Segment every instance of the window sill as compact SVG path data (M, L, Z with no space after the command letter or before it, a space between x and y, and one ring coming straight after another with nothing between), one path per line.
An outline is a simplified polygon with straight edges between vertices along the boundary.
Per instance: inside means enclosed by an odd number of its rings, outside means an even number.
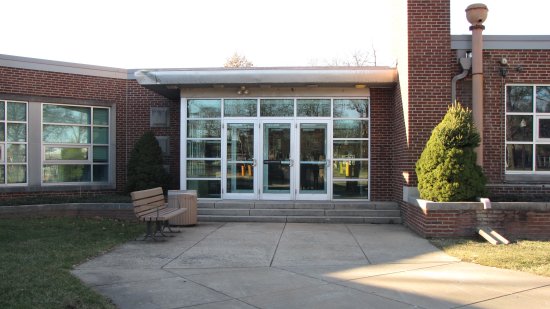
M510 183L527 183L531 184L546 183L550 183L550 174L506 174L505 177L505 182Z
M115 190L116 186L112 184L106 184L102 185L92 184L87 185L83 184L77 185L59 185L54 185L32 186L12 186L0 187L0 193L23 192L69 192L76 191L74 192L87 191Z

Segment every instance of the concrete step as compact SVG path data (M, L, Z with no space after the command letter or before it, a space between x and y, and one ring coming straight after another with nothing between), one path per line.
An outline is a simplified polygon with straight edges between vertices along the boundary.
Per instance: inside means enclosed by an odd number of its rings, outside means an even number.
M325 216L236 216L214 215L198 215L198 220L202 222L278 222L301 223L335 223L358 224L363 224L367 223L376 224L401 224L401 217L347 217Z
M242 216L302 216L317 217L321 216L334 217L400 217L400 210L372 210L368 209L364 210L344 210L340 209L336 210L332 209L235 209L231 208L227 209L211 208L198 208L198 215L209 215Z
M225 200L219 201L198 201L198 207L201 208L234 209L324 209L347 210L399 210L399 205L394 202L377 202L333 201L277 201Z
M398 204L393 202L325 201L268 201L234 200L223 200L219 201L198 201L198 221L244 222L270 222L335 223L402 223Z

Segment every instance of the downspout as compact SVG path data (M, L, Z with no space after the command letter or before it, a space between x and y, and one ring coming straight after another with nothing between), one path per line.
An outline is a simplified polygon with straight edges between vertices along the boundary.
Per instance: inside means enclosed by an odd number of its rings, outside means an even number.
M486 5L479 3L467 6L466 12L467 18L471 25L470 29L472 32L472 106L474 123L478 130L481 138L480 141L480 145L476 148L477 160L477 164L482 167L483 165L483 81L483 41L482 32L485 28L483 24L487 17L488 9Z
M464 58L460 58L459 61L463 71L459 74L453 77L452 80L452 89L451 87L452 95L452 103L456 103L456 89L458 80L464 79L468 74L471 67L471 58L466 57Z

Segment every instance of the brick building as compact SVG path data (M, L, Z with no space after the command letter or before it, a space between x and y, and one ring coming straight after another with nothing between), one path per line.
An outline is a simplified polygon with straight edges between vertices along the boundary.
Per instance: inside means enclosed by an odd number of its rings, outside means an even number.
M154 131L163 150L174 189L195 189L202 200L280 200L390 202L400 203L404 221L411 226L415 211L410 204L417 196L414 166L433 128L442 118L452 100L452 79L463 71L458 60L469 57L471 37L450 35L450 0L409 0L395 9L394 28L400 56L397 67L344 67L142 70L127 70L0 55L0 196L95 194L124 191L128 156L136 140L147 130ZM491 196L550 196L550 36L484 36L483 169L488 178ZM471 107L471 76L456 82L456 99Z

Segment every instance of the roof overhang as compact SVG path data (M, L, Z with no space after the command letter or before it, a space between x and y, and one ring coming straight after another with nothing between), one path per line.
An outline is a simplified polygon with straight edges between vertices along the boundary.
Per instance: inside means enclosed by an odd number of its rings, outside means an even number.
M191 69L139 70L134 73L138 83L163 95L171 97L179 97L179 88L202 88L228 86L245 86L249 87L267 85L278 87L292 86L294 87L315 85L321 87L343 87L361 85L368 87L393 87L397 81L397 69L388 67L308 67L306 68L229 68Z

